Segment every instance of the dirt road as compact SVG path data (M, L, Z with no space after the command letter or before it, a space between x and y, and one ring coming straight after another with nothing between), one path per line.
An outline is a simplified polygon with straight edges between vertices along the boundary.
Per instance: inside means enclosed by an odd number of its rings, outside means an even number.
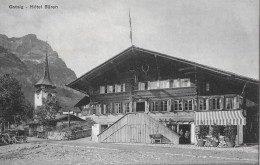
M85 139L81 139L72 141L59 141L39 140L35 139L29 141L29 143L0 146L0 165L9 164L25 165L29 164L46 165L52 164L57 165L63 164L67 165L72 164L76 164L80 165L87 164L244 164L258 164L258 159L257 146L252 149L244 150L237 148L231 150L219 149L212 149L212 150L195 147L190 145L166 147L161 145L151 145L153 146L138 144L139 145L116 144L97 143L91 142Z

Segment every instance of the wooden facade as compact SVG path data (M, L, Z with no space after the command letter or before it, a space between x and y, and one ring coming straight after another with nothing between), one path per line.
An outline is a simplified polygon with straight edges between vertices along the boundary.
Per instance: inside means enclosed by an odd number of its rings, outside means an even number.
M171 139L169 134L175 135L182 129L191 133L191 142L195 142L196 125L194 125L194 116L196 112L211 111L230 111L235 110L241 112L246 116L246 114L254 115L258 115L258 95L257 91L258 87L258 80L256 80L195 63L186 60L180 59L155 52L135 47L131 47L102 64L71 83L67 85L90 96L89 105L81 105L82 112L93 119L97 123L96 128L95 139L101 142L149 142L147 134L154 134L153 130L158 127L161 135L171 143L177 144L175 137ZM244 129L253 124L251 120L248 120ZM140 130L134 133L129 130L133 129ZM140 138L136 136L141 132ZM167 132L168 129L171 129L171 133ZM155 124L149 127L150 123ZM133 121L129 120L132 116Z

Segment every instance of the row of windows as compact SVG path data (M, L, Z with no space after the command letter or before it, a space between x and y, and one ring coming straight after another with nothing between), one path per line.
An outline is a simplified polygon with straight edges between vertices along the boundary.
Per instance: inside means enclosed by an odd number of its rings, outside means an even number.
M239 103L237 99L237 97L229 97L227 98L204 98L200 98L198 102L194 99L186 99L170 100L150 101L149 104L149 111L151 112L164 111L189 111L194 110L198 103L199 104L198 106L199 110L220 110L224 108L227 109L234 109L239 108ZM114 113L125 113L130 112L131 107L131 103L122 103L118 102L118 103L103 104L99 104L92 106L97 112L101 114Z
M97 113L103 114L114 113L125 113L130 112L130 103L125 103L123 104L119 103L116 103L112 104L98 104L93 106L93 108L96 112Z
M163 80L153 81L143 82L139 82L138 85L138 90L145 90L156 89L173 88L186 87L190 87L191 85L190 79L188 78L184 78L186 79L179 79Z
M100 94L109 93L126 92L125 91L125 84L116 84L114 85L100 86Z
M156 89L173 88L186 87L190 87L191 85L190 79L188 78L184 79L179 79L163 80L153 81L143 82L139 82L138 85L138 90L147 90ZM114 85L100 86L100 94L109 93L125 92L125 84L116 84Z

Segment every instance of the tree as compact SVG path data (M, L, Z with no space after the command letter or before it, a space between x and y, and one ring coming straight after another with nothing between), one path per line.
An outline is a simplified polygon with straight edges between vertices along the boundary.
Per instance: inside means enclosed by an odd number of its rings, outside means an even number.
M59 110L61 108L59 102L58 102L56 97L54 96L48 95L46 99L43 99L43 105L37 108L35 112L35 114L39 120L44 122L45 121L51 121L55 119L55 115Z
M3 121L12 123L16 123L16 122L21 120L25 120L32 117L33 111L33 109L30 103L25 99L24 94L21 89L21 85L17 79L8 74L4 74L6 75L0 76L0 119L3 123Z

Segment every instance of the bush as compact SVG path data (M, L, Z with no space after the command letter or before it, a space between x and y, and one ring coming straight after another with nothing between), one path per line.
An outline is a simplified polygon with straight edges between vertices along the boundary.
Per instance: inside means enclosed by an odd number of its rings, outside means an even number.
M229 142L234 143L235 141L236 135L237 133L236 126L233 125L229 125L225 127L224 132L224 136L226 136Z
M209 132L209 126L205 125L200 125L199 128L199 137L201 138L205 138L205 137Z

